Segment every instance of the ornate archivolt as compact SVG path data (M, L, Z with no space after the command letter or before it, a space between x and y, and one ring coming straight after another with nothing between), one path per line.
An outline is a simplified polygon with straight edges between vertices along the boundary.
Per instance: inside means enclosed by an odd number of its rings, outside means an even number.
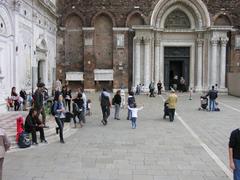
M13 35L13 29L11 17L7 9L4 5L5 4L0 3L0 35L3 34L1 35L9 36Z
M155 8L152 14L151 21L151 26L158 28L162 28L164 27L161 23L165 22L164 21L163 17L164 18L166 15L167 10L170 14L169 9L172 8L172 11L179 7L176 6L181 6L181 10L183 10L189 17L190 18L194 17L194 21L198 21L197 22L196 26L201 29L202 28L210 27L211 24L210 17L209 13L205 4L200 0L159 0L159 1L155 7Z

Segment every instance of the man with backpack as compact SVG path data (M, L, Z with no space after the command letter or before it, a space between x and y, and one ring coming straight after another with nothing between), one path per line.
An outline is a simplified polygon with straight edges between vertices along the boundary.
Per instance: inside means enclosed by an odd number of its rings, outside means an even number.
M110 115L111 102L110 101L110 95L104 87L103 90L101 93L99 98L102 111L103 119L102 121L101 121L104 126L107 125L107 120Z

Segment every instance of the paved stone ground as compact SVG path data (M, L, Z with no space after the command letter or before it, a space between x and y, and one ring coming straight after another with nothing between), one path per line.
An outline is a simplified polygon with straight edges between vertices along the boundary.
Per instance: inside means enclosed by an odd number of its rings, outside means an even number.
M139 105L144 105L144 109L140 112L136 130L130 129L130 122L126 120L126 109L121 112L121 121L113 120L112 116L107 127L100 125L101 115L97 100L97 95L90 95L93 102L93 115L87 119L87 123L84 128L80 129L72 136L66 139L66 144L55 143L39 147L18 152L8 153L4 165L4 180L81 180L224 180L230 179L204 149L198 141L189 132L178 119L172 123L162 119L163 113L163 102L162 97L150 98L144 95L136 97ZM218 157L227 167L227 147L229 135L231 131L239 126L240 103L238 98L226 96L219 97L221 102L220 107L222 111L214 113L199 111L197 110L200 105L199 96L195 95L192 101L189 101L187 95L180 94L177 112L182 119L198 136Z

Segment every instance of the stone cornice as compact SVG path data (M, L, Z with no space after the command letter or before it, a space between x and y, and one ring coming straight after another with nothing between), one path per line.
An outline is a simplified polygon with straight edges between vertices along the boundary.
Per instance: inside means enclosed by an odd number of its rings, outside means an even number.
M54 4L49 0L39 0L40 4L41 4L51 12L49 13L52 13L56 18L57 16L56 12L56 8L55 4Z

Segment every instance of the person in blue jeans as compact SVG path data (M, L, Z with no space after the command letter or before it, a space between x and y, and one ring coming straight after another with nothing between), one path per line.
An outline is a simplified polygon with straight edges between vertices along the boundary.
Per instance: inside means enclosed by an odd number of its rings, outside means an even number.
M240 180L240 129L235 129L237 130L232 131L229 142L229 165L231 169L233 172L234 180Z
M132 129L136 129L136 123L138 116L138 111L142 110L143 108L144 107L139 108L138 109L136 104L135 102L132 109L129 105L128 108L131 112L131 119L132 125Z
M209 97L209 111L215 111L216 107L216 100L218 96L217 90L216 92L214 85L213 87L212 85L212 88L208 93L206 97L210 96Z
M128 105L130 108L134 108L133 107L135 103L135 101L134 92L132 91L129 92L128 101ZM131 120L132 115L131 110L128 109L128 111L127 120Z

